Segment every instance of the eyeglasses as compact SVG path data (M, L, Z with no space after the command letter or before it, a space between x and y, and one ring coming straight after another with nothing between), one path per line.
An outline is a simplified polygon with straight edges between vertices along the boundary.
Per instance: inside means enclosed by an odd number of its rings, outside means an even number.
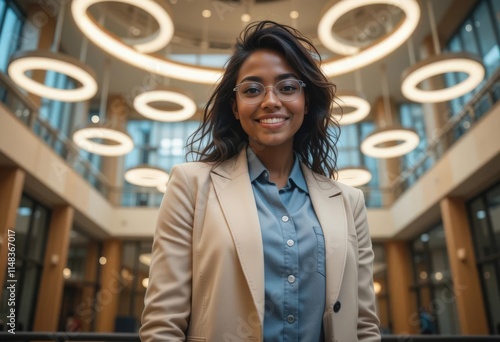
M250 81L246 81L239 84L232 90L237 92L240 99L247 104L253 104L260 103L264 99L266 92L266 88L273 88L274 92L281 101L289 102L297 99L301 93L302 89L306 85L303 81L294 79L285 79L278 82L273 86L265 86L258 82Z

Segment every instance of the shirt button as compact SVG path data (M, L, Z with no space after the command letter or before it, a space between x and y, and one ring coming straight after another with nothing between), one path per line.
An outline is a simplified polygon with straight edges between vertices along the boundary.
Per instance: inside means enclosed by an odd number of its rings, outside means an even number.
M285 215L286 216L282 216L282 218L281 218L283 222L288 222L289 221L289 217Z
M296 279L294 275L289 275L288 278L287 277L289 283L294 283Z
M292 239L288 239L290 240L286 240L288 241L286 242L289 247L292 247L295 243Z
M295 317L292 315L288 315L287 318L287 322L289 323L293 323L295 321Z

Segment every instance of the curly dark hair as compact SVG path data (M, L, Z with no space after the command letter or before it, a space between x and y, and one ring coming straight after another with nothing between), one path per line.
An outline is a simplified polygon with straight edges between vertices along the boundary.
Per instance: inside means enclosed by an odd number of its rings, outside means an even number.
M247 58L255 51L266 49L274 51L284 56L291 67L298 73L298 77L307 85L304 89L308 104L308 115L304 116L304 122L294 137L293 149L298 154L300 161L307 165L314 172L329 177L336 176L337 149L336 145L340 134L339 124L330 114L336 88L322 72L319 66L321 58L319 53L310 40L294 28L271 21L261 21L249 24L243 31L235 45L235 51L226 64L225 71L204 109L202 122L199 128L189 137L188 146L188 155L192 153L196 155L196 160L218 164L238 154L242 148L248 144L248 138L239 121L235 118L232 108L232 102L235 98L234 90L240 68Z

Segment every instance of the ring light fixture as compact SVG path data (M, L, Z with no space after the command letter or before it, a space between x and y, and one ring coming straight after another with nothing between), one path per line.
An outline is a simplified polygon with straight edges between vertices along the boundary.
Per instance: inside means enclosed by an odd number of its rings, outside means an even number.
M365 155L376 158L392 158L401 156L410 152L418 146L420 139L417 133L413 130L400 127L387 127L376 131L369 135L361 144L361 150ZM379 146L383 144L392 143L397 143L391 146Z
M215 68L209 68L180 63L159 56L143 53L137 50L137 46L130 46L124 43L102 28L91 18L87 12L88 8L94 4L111 0L73 0L71 4L71 11L76 24L85 36L105 52L131 65L151 73L195 83L208 84L213 84L217 82L222 75L222 70ZM148 11L161 11L167 13L163 7L152 7L155 1L149 0L143 0L139 1L131 0L113 0L112 1L132 4Z
M132 138L124 132L104 126L100 124L96 124L77 130L73 135L73 142L79 147L89 152L103 156L121 156L126 154L132 150L134 146ZM93 141L93 139L103 139L115 142L115 144L107 144L100 142Z
M367 169L363 167L348 167L338 170L338 181L351 186L356 187L360 186L365 185L371 181L372 177L371 172Z
M485 74L485 70L480 60L476 57L468 53L445 53L432 56L413 65L403 72L401 89L404 96L410 100L422 103L432 103L448 101L468 93L478 86L482 81ZM431 78L431 77L448 73L460 73L467 73L467 78L455 85L446 88L434 90L424 90L418 87L420 83Z
M95 73L89 66L72 57L59 53L41 50L35 51L22 51L14 54L8 67L8 73L11 78L18 86L31 93L41 97L58 101L71 102L79 102L88 100L96 94L98 89ZM67 76L79 82L81 86L71 89L63 89L51 87L37 81L27 76L26 73L35 70L53 71Z
M362 120L367 117L370 112L371 108L370 104L365 98L362 94L356 92L350 91L339 91L336 95L338 98L338 103L334 103L341 107L354 108L352 111L344 113L340 115L336 114L332 114L334 118L338 121L340 125L346 125L356 123Z
M125 179L130 183L134 185L145 187L156 187L162 184L166 184L169 178L168 173L162 169L143 164L130 169L125 172Z
M174 122L186 120L191 117L196 113L197 107L193 99L185 94L176 91L168 90L155 90L151 91L148 91L138 95L134 98L133 105L136 111L140 114L152 120L167 122ZM180 105L182 108L178 110L164 110L156 109L150 105L154 102L171 102Z
M321 42L327 49L347 56L340 58L334 58L324 61L321 66L326 75L330 77L341 75L363 67L373 63L388 55L399 47L410 37L417 27L421 14L419 3L415 0L342 0L336 2L330 7L326 11L321 18L318 27L318 37ZM376 4L385 4L397 7L404 12L405 18L401 24L397 26L393 32L378 42L366 48L361 50L357 47L344 44L335 39L331 31L333 26L338 19L347 13L357 8L363 7Z

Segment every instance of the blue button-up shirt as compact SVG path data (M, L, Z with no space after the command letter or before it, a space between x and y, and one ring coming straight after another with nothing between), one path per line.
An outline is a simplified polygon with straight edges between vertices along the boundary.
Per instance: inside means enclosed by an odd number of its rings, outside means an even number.
M279 189L269 178L269 173L252 150L247 148L249 172L257 207L263 242L265 269L265 311L263 332L265 342L281 342L288 341L315 342L324 341L322 324L325 301L325 250L323 233L309 197L308 189L296 156L286 187Z

